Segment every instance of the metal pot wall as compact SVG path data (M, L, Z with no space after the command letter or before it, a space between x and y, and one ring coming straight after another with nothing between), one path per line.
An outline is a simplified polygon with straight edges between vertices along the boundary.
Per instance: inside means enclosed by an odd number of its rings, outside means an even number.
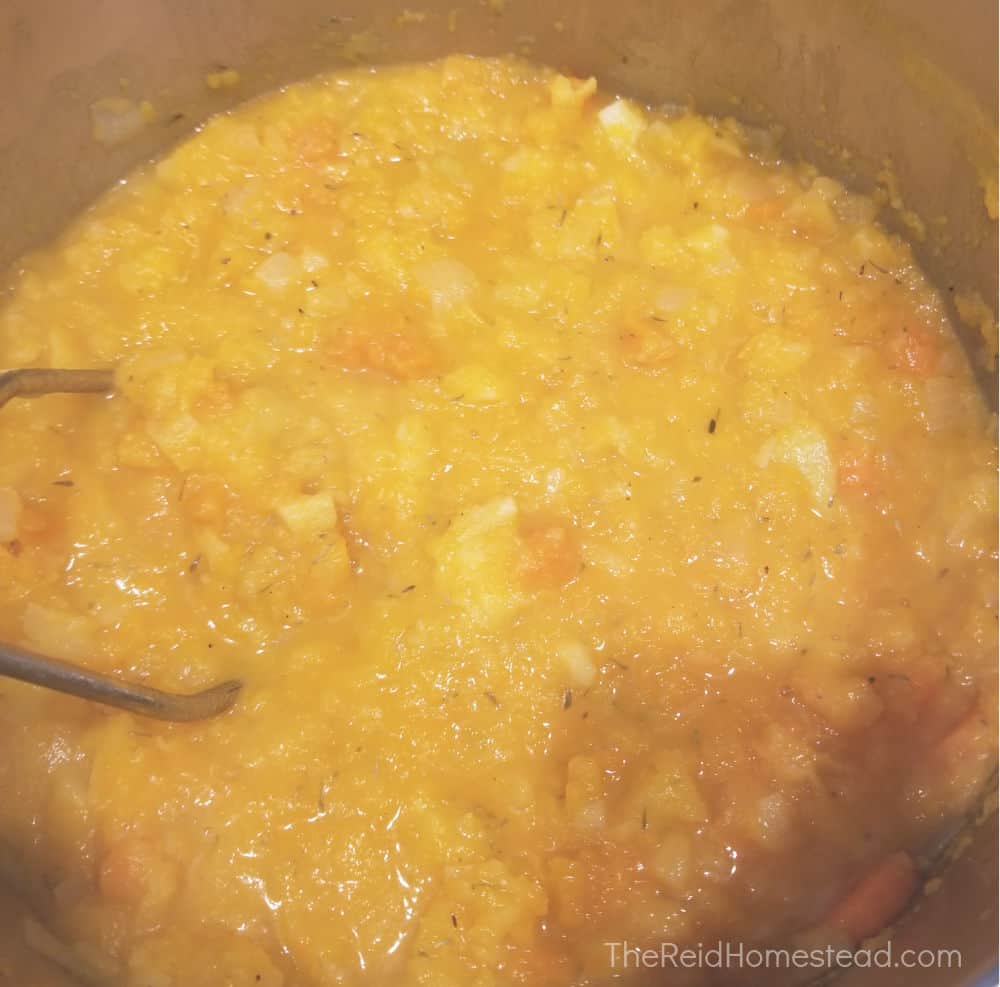
M896 208L886 209L886 222L912 233L914 212L928 229L917 254L946 297L949 289L976 290L995 311L997 292L997 5L986 0L667 0L492 0L420 0L417 17L402 17L402 0L4 0L0 16L0 265L45 239L132 166L171 145L210 113L286 81L345 63L429 58L453 51L496 53L516 51L578 75L596 74L604 87L650 102L693 102L698 109L786 127L785 148L864 190L888 180ZM972 828L968 848L946 870L939 890L923 899L894 935L895 945L962 950L962 969L853 970L841 980L843 987L959 987L996 982L997 928L997 824L994 812ZM129 142L109 148L92 140L89 107L95 99L123 94L152 103L156 119ZM46 971L17 944L23 902L0 896L0 984L63 983L53 970ZM204 75L222 66L238 67L242 81L233 89L208 90ZM980 374L990 402L996 400L995 376L987 363ZM982 348L977 332L967 331L968 346Z

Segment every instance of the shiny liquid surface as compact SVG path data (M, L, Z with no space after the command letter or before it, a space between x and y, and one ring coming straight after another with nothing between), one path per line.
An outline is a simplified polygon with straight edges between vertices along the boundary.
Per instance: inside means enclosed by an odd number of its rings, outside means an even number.
M114 397L52 397L6 407L0 420L0 629L3 640L184 692L233 676L247 683L237 707L216 722L172 726L109 713L15 683L0 682L0 847L45 883L28 936L34 947L95 982L134 987L365 984L559 985L648 980L650 971L619 968L607 943L851 943L913 890L912 869L968 807L996 760L996 433L935 292L915 267L909 248L876 225L876 206L808 168L783 161L766 135L685 113L657 114L525 63L454 58L434 65L321 77L216 119L169 156L114 190L59 240L13 269L0 313L0 362L5 366L116 366ZM733 972L671 971L676 984L725 982Z

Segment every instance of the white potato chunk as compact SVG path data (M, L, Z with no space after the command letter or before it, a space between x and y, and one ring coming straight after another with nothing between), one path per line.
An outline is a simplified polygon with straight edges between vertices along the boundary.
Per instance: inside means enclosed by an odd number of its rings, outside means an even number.
M93 635L94 623L83 616L59 609L28 603L22 615L22 628L31 646L47 656L75 660L87 657L93 651L94 645Z
M288 528L295 534L307 537L313 537L333 529L337 522L337 510L332 495L326 492L299 496L276 506L276 511Z
M517 534L517 507L512 497L501 497L462 512L433 548L432 553L437 564L437 577L444 592L473 618L483 623L496 623L521 603L521 592L516 584Z
M483 406L497 403L504 400L506 391L500 378L493 371L478 365L467 365L454 370L442 379L442 389L449 399L466 404Z
M592 685L597 675L597 669L589 649L581 643L576 641L566 641L557 648L557 655L566 674L569 684L575 688L585 689Z
M771 331L765 331L755 335L748 340L739 351L738 358L743 369L750 377L770 379L793 375L808 361L812 351L810 343L806 340L787 337Z
M835 485L835 468L826 439L819 429L811 425L795 425L782 430L765 442L758 455L757 462L762 469L774 463L795 467L806 480L816 507L826 507L832 499Z

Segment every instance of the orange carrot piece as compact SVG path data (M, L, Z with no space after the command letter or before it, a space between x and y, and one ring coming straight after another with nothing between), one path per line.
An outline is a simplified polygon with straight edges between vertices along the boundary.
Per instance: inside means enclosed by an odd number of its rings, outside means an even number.
M766 198L750 204L743 214L743 219L756 225L763 226L770 226L783 216L785 208L783 200L777 197Z
M898 851L886 858L833 908L824 924L842 931L858 942L877 934L899 916L915 893L918 886L918 875L913 860L906 851Z
M557 589L572 581L579 574L582 567L580 548L571 524L568 520L539 515L522 520L520 533L523 551L521 563L521 576L527 588L533 590L550 588Z
M149 863L153 850L148 842L137 837L127 836L118 841L106 852L101 860L98 875L98 884L101 894L107 898L120 901L135 901L141 898L147 890L149 875Z
M339 131L325 120L312 120L297 135L293 135L292 145L297 153L298 160L302 165L313 168L334 162L340 152L342 143Z
M397 381L415 380L431 376L437 371L437 359L431 344L427 339L416 333L361 327L343 328L331 338L326 347L326 356L345 369L374 371Z

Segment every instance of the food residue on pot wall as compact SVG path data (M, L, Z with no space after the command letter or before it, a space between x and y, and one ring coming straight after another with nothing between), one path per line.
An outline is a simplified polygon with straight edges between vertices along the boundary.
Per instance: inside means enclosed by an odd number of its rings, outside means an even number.
M153 105L147 100L140 101L124 96L114 96L97 99L90 106L91 134L94 140L106 146L114 146L125 142L138 135L145 127L157 118Z

